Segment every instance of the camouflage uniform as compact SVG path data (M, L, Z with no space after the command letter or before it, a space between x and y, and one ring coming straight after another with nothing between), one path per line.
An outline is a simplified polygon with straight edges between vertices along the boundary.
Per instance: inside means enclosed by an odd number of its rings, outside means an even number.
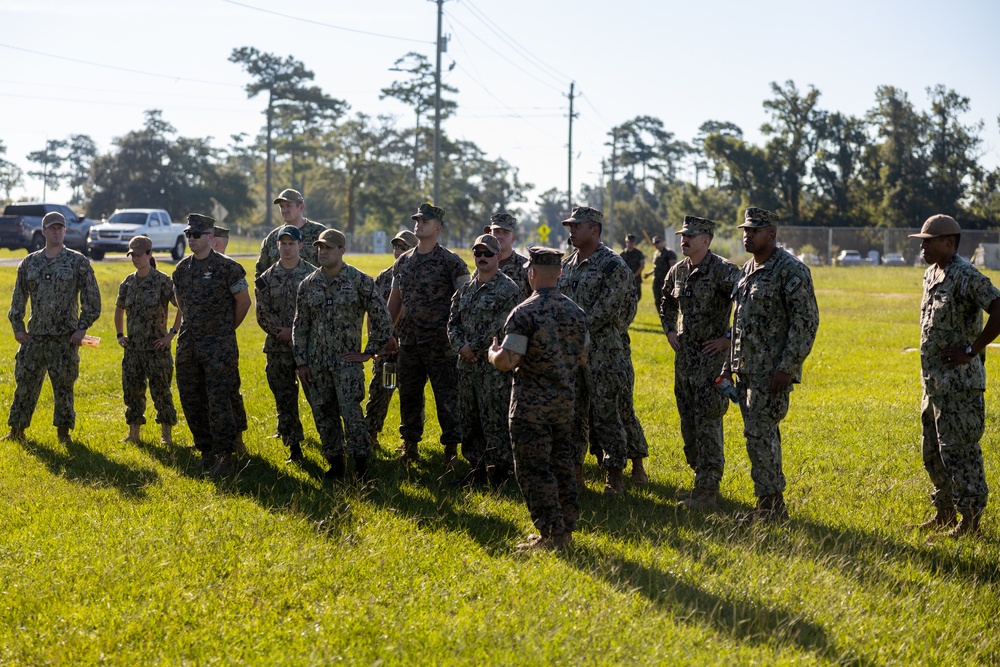
M922 410L923 462L934 487L932 499L938 507L957 508L964 514L977 513L986 507L988 492L980 440L983 434L985 417L984 396L986 377L983 353L973 357L971 362L949 370L940 357L941 350L948 348L964 348L976 340L983 328L982 314L1000 295L1000 291L966 260L956 254L942 273L936 273L934 264L925 271L921 309L921 342L920 347L923 393Z
M12 429L26 429L30 424L46 371L52 384L54 405L53 425L70 429L75 428L74 385L79 373L79 356L77 348L69 340L75 330L89 328L99 318L101 307L100 290L89 260L78 252L65 248L51 260L45 257L45 248L26 256L18 266L8 317L15 333L27 331L31 338L27 343L21 345L16 353L14 374L16 385L8 421ZM24 319L29 298L31 302L31 313L26 330Z
M260 255L255 266L255 280L265 271L280 260L278 245L278 237L283 225L277 227L270 232L261 243ZM303 246L300 252L300 258L314 265L318 265L317 258L317 250L313 244L327 227L319 223L310 220L306 220L300 229Z
M456 360L448 340L447 327L451 301L458 281L469 274L468 265L457 255L437 244L430 253L419 254L416 248L409 250L397 259L393 267L393 286L400 290L402 308L398 323L399 335L399 351L397 376L399 385L401 418L400 433L405 442L419 443L423 433L424 387L429 378L433 389L441 432L441 441L445 446L461 443Z
M623 260L633 274L633 278L637 295L637 301L641 300L642 288L642 275L634 275L643 265L646 256L637 247L631 250L624 250L620 255Z
M697 267L686 256L669 271L663 284L663 296L660 308L662 325L665 333L677 331L679 348L675 356L674 390L680 421L686 461L695 473L695 488L718 490L724 471L723 417L728 409L728 399L715 388L714 381L726 358L726 350L713 355L702 353L705 342L728 335L730 315L732 307L731 297L738 270L737 266L709 250Z
M384 364L389 363L397 363L398 354L381 354L373 360L372 376L368 389L368 400L365 407L366 428L369 433L377 436L382 430L394 390L385 388L383 382ZM379 273L375 280L376 288L385 302L388 302L392 281L392 266ZM394 331L397 336L399 331Z
M308 395L326 459L331 463L344 453L344 435L346 430L347 452L353 457L367 457L371 452L371 443L360 404L364 396L364 367L362 363L343 361L343 354L361 351L362 326L367 312L370 325L365 353L375 355L385 346L392 334L392 324L386 305L371 278L351 265L343 264L339 272L330 279L320 269L301 281L298 291L293 329L294 354L296 366L309 366L312 382Z
M517 478L534 524L544 538L574 531L579 512L575 467L578 457L574 429L575 386L579 377L579 360L588 347L587 316L579 307L554 288L542 288L512 310L505 325L503 347L523 356L514 373L509 415Z
M670 269L677 261L677 257L676 252L665 247L655 252L653 259L653 273L652 290L655 306L658 308L662 301L662 290L664 281Z
M622 322L629 323L635 312L635 291L631 273L622 259L602 243L591 256L581 261L577 251L563 261L563 272L559 279L559 289L587 313L591 342L591 350L587 366L580 369L581 377L577 382L586 382L586 391L577 393L575 425L578 463L582 461L586 453L587 429L593 446L603 451L603 466L619 470L625 467L628 452L627 437L622 415L621 394L627 382L629 362L622 335ZM589 393L589 407L585 399Z
M183 313L183 323L177 338L176 363L177 385L182 407L196 447L205 455L219 457L231 455L238 436L239 422L233 399L240 389L239 358L235 319L236 303L235 296L248 288L245 271L237 262L212 250L204 260L198 260L191 254L178 263L172 276L176 295Z
M483 285L476 278L464 285L453 295L448 326L448 334L452 349L457 354L467 343L478 358L476 362L467 362L458 357L459 395L462 439L462 454L473 466L492 469L501 472L513 468L513 459L507 422L512 374L496 369L488 359L488 351L494 338L501 338L504 323L513 308L521 299L521 292L516 283L500 272Z
M277 262L255 280L256 316L258 324L267 334L263 348L267 360L265 370L268 383L275 400L277 415L277 431L284 444L289 447L300 443L305 439L299 415L299 394L297 368L291 344L280 342L277 337L279 328L291 328L294 321L298 288L303 279L318 269L305 260L300 259L296 267L288 271Z
M501 272L516 283L521 293L519 301L527 299L533 292L528 279L528 271L525 265L528 261L527 258L513 251L512 254L505 260L500 260L499 267Z
M156 423L172 426L178 422L172 396L173 360L170 347L159 350L154 348L155 341L167 335L167 319L169 304L177 305L171 278L153 267L145 278L139 278L135 272L126 277L120 285L115 306L126 312L128 344L124 349L122 364L122 383L125 406L125 420L128 425L145 424L146 384L148 380L150 394L157 412Z
M757 498L782 494L786 485L781 463L780 421L788 414L790 388L775 395L768 389L773 372L780 370L792 376L794 384L800 382L803 362L811 350L818 329L819 315L809 268L784 249L777 248L764 265L756 268L753 258L746 263L738 277L733 292L735 307L730 358L725 370L736 374L747 450L751 463L751 473Z

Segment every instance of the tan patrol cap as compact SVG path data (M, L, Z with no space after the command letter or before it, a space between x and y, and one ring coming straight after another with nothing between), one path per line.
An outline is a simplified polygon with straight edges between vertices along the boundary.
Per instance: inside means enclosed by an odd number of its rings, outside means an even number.
M937 214L927 219L923 224L920 233L908 235L911 238L918 238L923 239L949 235L956 235L961 234L961 228L955 219L949 216L941 214Z

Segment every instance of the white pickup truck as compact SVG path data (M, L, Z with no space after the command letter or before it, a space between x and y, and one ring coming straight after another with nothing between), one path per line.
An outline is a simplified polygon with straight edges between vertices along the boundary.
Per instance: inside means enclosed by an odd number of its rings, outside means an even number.
M95 225L90 229L90 258L100 261L107 252L127 252L129 242L134 236L144 235L149 237L152 241L154 251L162 252L169 251L174 260L179 260L183 257L187 243L184 234L185 224L173 223L167 211L160 209L118 209L106 221Z

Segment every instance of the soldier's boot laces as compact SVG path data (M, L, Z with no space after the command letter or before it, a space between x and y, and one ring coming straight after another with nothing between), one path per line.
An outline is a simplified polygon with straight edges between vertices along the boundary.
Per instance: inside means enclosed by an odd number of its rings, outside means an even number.
M606 481L604 491L605 495L623 495L625 492L623 477L623 470L608 467L606 470Z
M330 462L331 467L324 475L325 479L330 480L342 480L345 475L345 464L344 455L340 454L332 458Z
M1 439L6 440L10 440L19 442L23 442L26 438L25 429L21 428L14 428L12 427L8 433Z
M926 532L948 530L958 525L958 516L954 506L938 506L935 516L925 522L918 524L913 524L909 526Z
M161 444L168 445L173 445L172 432L172 426L168 424L161 424Z
M981 533L980 522L983 511L982 509L977 509L966 511L961 513L961 522L947 533L947 536L954 538L966 536L979 536Z
M141 424L129 424L129 431L128 435L121 440L121 442L127 442L139 444L140 440L140 434Z
M632 467L631 480L634 485L644 485L648 483L648 477L644 468L643 459L641 458L632 458Z
M400 462L405 464L419 462L419 458L418 443L411 441L404 441L398 450L399 455L398 458Z
M70 433L70 428L65 426L61 426L57 428L57 437L59 442L64 444L68 444L72 443L72 439Z
M717 489L712 489L696 487L691 492L689 496L678 503L678 507L693 511L702 511L714 508L717 503L719 497L719 493Z

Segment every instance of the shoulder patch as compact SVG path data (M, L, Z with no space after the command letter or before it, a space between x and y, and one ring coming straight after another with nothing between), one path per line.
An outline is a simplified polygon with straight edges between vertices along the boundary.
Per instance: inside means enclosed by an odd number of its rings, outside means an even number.
M792 276L785 285L785 291L789 294L794 293L802 284L802 279L798 276Z
M602 273L606 275L610 275L616 271L617 267L616 262L609 262L602 268Z

